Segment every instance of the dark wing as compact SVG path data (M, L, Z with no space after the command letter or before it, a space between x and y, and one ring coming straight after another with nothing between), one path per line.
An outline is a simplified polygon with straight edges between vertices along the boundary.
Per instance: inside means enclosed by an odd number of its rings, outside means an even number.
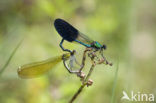
M62 19L57 19L54 21L54 25L56 29L56 30L62 37L64 39L70 42L74 41L78 36L78 30L75 28L70 24L64 20Z

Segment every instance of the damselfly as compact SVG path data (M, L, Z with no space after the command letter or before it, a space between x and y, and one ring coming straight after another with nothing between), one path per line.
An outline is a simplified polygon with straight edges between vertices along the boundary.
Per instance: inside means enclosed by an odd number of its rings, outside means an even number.
M54 25L56 29L56 30L62 37L62 41L60 42L60 46L64 52L65 51L72 52L71 50L67 49L65 49L62 45L65 39L66 40L70 42L73 42L74 41L79 43L85 46L85 47L94 48L97 52L98 50L103 51L101 50L106 49L106 45L101 45L99 42L92 40L88 37L79 31L70 24L64 20L62 19L57 19L54 21Z
M64 54L64 55L53 58L48 59L43 61L33 63L24 65L18 68L18 73L19 77L24 78L32 78L37 77L43 74L44 74L54 67L57 64L61 61L63 60L64 65L69 72L72 73L76 73L76 74L80 72L84 66L85 59L83 59L82 64L80 67L81 68L77 71L70 70L73 68L73 62L77 63L78 64L76 59L74 55L75 51L74 50L72 51L68 49L64 49L64 47L62 45L65 39L66 40L70 42L72 42L74 41L79 43L89 48L94 49L93 52L100 50L100 54L102 55L104 61L106 61L106 64L109 64L105 58L104 57L102 51L107 48L106 47L105 45L102 45L96 41L94 41L90 39L85 35L80 32L71 25L65 21L61 19L56 19L54 23L55 27L58 32L62 37L63 38L61 42L60 43L60 47L61 47L63 51L67 51L71 53ZM69 58L70 60L69 64L66 63L66 62ZM82 57L85 58L85 56Z

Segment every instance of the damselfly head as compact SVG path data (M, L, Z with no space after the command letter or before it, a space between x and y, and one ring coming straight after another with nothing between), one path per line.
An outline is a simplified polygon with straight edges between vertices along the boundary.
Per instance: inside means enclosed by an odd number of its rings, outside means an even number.
M105 50L106 49L106 45L103 44L102 46L99 42L95 41L91 44L92 46L93 47L97 49L104 49Z
M102 47L105 51L107 47L105 44L104 45L103 43Z

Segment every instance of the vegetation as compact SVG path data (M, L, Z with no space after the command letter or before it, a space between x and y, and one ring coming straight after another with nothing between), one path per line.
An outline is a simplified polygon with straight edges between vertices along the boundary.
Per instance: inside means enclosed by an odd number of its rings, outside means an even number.
M75 103L123 103L127 102L121 99L123 91L129 94L131 91L145 93L152 93L156 95L156 84L154 81L156 70L155 58L156 58L155 52L156 32L155 28L156 26L156 5L155 0L0 0L0 103L67 103L79 88L81 84L77 76L69 74L62 62L45 75L34 79L22 79L17 76L17 68L21 65L38 61L44 60L48 58L58 56L64 53L59 46L61 38L55 29L53 23L56 18L61 18L67 21L83 33L93 39L107 45L107 50L104 51L104 55L114 64L112 67L105 65L97 65L94 70L90 78L95 82L90 87L82 89L84 90L75 101ZM63 46L72 50L76 50L76 57L80 60L82 59L82 55L85 48L84 46L74 43L65 42ZM84 72L89 71L91 64L89 59L87 57ZM17 45L22 38L24 39L19 47Z

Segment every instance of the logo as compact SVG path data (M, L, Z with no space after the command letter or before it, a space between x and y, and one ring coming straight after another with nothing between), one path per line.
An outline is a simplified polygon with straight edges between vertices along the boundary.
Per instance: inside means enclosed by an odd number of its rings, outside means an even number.
M123 93L123 97L121 98L122 100L135 101L154 101L154 94L148 94L139 92L135 93L132 91L131 90L131 95L128 95L124 90Z

